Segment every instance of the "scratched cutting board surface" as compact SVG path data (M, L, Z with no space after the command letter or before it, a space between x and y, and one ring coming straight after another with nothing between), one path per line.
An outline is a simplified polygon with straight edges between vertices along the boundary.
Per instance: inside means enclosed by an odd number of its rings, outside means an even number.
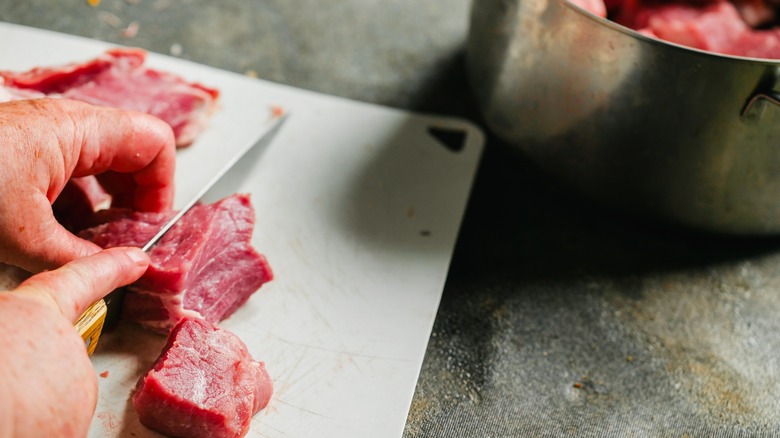
M220 106L203 134L189 149L178 151L176 203L180 205L193 195L234 151L266 131L272 107L278 104L292 115L263 156L247 156L225 185L251 194L258 218L252 244L268 257L277 278L260 289L241 310L220 324L241 337L257 360L264 361L276 388L269 406L253 418L249 437L399 437L402 433L443 287L458 230L484 142L479 129L464 121L416 114L342 99L262 81L165 56L150 54L147 64L220 89ZM141 425L129 400L137 379L151 367L166 339L125 323L115 330L104 335L93 358L96 373L108 374L99 378L99 399L90 437L158 436ZM97 56L111 44L0 22L0 68L18 70L85 60ZM451 150L429 133L431 127L464 133L460 150Z

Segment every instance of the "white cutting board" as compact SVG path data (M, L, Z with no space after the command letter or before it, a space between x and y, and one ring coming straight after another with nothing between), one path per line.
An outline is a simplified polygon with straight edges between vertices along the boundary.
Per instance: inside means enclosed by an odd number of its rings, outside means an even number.
M178 152L176 202L181 206L235 150L265 130L272 104L282 106L292 114L269 149L258 159L241 164L244 172L234 180L239 191L251 192L257 215L253 244L268 257L276 276L221 326L240 335L255 358L265 362L276 388L269 406L254 417L248 437L401 437L441 294L459 227L483 145L483 135L469 122L405 112L287 87L164 56L150 55L148 64L215 87L221 90L221 106L206 130L191 148ZM126 323L114 332L105 334L92 360L97 373L109 372L99 379L99 400L90 436L158 436L140 425L129 398L138 378L150 368L165 340ZM17 70L89 59L111 46L106 43L0 22L0 68ZM467 134L462 150L453 153L426 132L430 126L459 130Z

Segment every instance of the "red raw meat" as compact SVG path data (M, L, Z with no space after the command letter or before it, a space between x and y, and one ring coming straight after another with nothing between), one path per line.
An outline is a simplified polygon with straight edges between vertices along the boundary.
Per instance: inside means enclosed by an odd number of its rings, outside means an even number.
M71 98L99 105L138 110L157 116L172 126L179 147L191 144L204 127L219 95L217 90L195 83L189 83L174 74L158 71L144 67L146 52L140 49L113 49L90 61L54 67L37 67L25 72L0 71L0 102L15 100L41 98L46 96ZM110 206L111 198L94 176L71 179L53 206L58 220L69 229L77 230L93 212Z
M248 432L252 416L268 404L273 391L272 384L263 363L254 361L245 345L235 334L200 319L184 318L174 327L170 334L166 345L152 369L138 382L132 401L141 422L145 426L169 436L195 438L206 437L215 438L242 437Z
M731 55L761 58L780 59L780 28L776 27L766 30L755 30L751 26L763 24L774 19L774 7L761 0L741 0L733 2L718 0L710 2L706 0L689 0L684 3L668 3L655 0L618 0L610 5L610 14L614 21L637 30L643 34L690 47L713 52Z
M650 10L651 12L647 19L647 27L653 34L662 39L695 48L716 52L727 53L734 44L734 40L750 29L743 21L733 4L726 2L722 2L702 7L683 5L663 5Z
M271 280L273 275L267 260L252 247L250 242L255 220L254 212L248 195L233 195L213 204L194 206L150 251L151 265L144 275L127 290L122 311L124 317L155 331L166 332L185 316L201 317L211 322L218 322L235 312L264 283ZM112 209L98 212L96 219L101 224L83 231L78 235L105 248L119 246L143 246L174 213L144 213Z
M770 30L746 32L739 37L729 49L726 53L743 56L761 58L780 59L780 29L775 28Z
M156 116L168 123L173 129L178 146L186 146L192 143L205 126L219 95L218 90L195 83L190 83L171 73L155 70L144 66L147 53L140 49L113 49L90 61L55 67L38 67L26 72L0 72L5 81L6 86L74 99L98 105L137 110Z
M780 58L780 33L779 29L763 30L753 30L745 23L734 5L727 1L702 8L680 5L666 6L661 12L650 17L648 29L657 37L680 44L709 51L731 55L762 58Z
M86 84L105 71L111 68L113 64L121 62L125 65L125 69L140 67L145 59L145 51L138 49L131 49L123 50L119 49L122 53L118 56L110 55L110 52L92 60L82 63L75 63L62 66L36 67L25 72L4 71L0 73L5 79L8 85L23 89L32 89L45 94L61 94L72 88Z

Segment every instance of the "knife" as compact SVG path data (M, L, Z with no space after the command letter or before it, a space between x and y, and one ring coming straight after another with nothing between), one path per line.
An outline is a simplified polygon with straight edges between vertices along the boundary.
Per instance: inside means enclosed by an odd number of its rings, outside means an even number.
M290 116L288 112L271 120L268 126L258 140L243 147L204 185L198 193L194 196L169 220L162 226L158 233L154 236L142 247L143 251L149 253L156 243L194 206L207 194L210 198L228 196L233 192L222 192L230 189L226 184L218 184L224 176L234 170L238 171L236 165L251 151L254 158L259 157L270 145L282 126ZM90 355L94 350L102 330L113 328L118 321L124 294L124 287L112 292L86 310L75 324L86 345Z
M220 180L225 174L229 173L236 163L251 150L261 153L269 146L281 127L287 119L289 112L271 121L271 126L260 138L257 142L251 143L244 147L225 164L200 191L181 208L178 213L165 223L158 233L147 242L141 250L148 253L151 249L175 224L180 219L210 191ZM225 197L231 193L224 193Z

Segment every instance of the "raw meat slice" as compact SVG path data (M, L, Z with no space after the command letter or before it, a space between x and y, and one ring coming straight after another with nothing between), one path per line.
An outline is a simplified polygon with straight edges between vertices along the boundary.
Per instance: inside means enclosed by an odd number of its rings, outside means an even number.
M219 92L215 89L186 81L174 74L156 70L144 66L147 53L140 49L113 49L90 61L57 67L38 67L25 72L0 71L7 87L65 97L98 105L137 110L156 116L168 123L173 129L178 146L188 146L204 128L211 113L215 108Z
M265 257L255 251L250 242L255 220L254 212L248 195L233 195L213 204L194 206L149 252L152 262L145 275L127 289L122 311L124 318L156 331L166 332L185 316L201 317L211 322L218 322L235 312L263 284L272 279L273 275ZM84 230L78 235L105 248L120 246L143 246L160 228L173 213L143 213L111 209L98 212L96 218L99 225Z
M4 71L0 73L5 79L7 85L23 89L31 89L46 94L61 94L72 88L88 83L106 70L110 69L113 63L123 63L125 70L142 66L145 59L145 52L140 49L128 49L114 55L105 54L99 57L83 63L76 63L60 66L35 67L30 70L23 72Z
M200 319L184 318L174 327L169 336L167 343L153 367L138 383L132 401L142 424L154 430L170 436L194 438L207 437L215 438L242 437L248 432L252 416L268 404L273 391L272 384L263 363L254 361L245 345L235 334Z

